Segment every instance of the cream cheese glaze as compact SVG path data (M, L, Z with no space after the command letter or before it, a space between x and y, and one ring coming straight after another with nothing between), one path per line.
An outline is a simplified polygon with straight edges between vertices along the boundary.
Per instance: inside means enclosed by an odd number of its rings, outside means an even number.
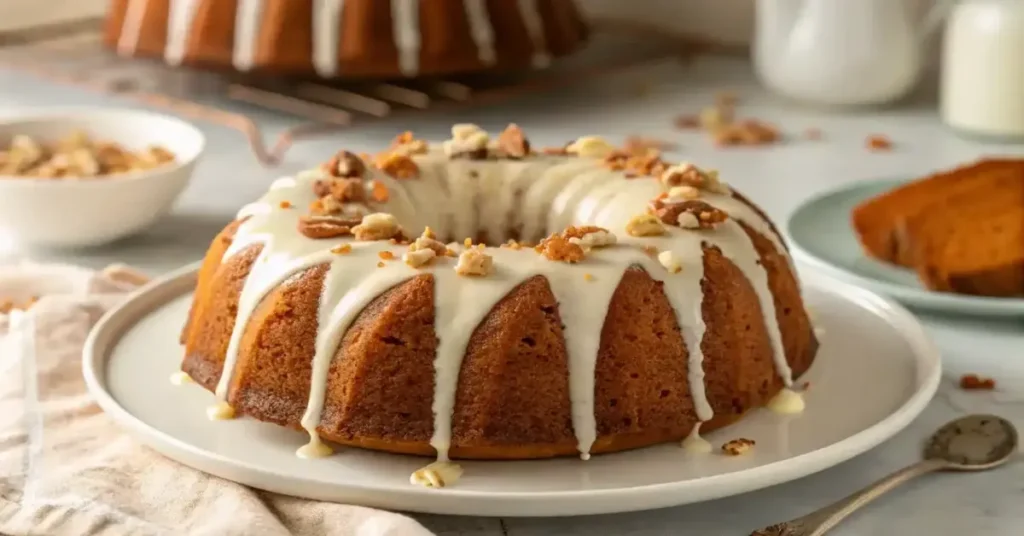
M578 264L551 261L529 248L487 247L484 251L494 259L494 272L480 278L456 274L456 259L442 256L418 269L399 261L382 262L379 253L402 248L387 241L358 241L349 237L313 240L297 232L301 209L315 200L312 184L326 172L313 170L277 180L260 200L243 208L238 216L248 218L239 228L225 259L256 243L263 247L245 282L222 373L215 392L220 405L226 402L244 328L260 300L289 277L319 264L329 264L319 304L318 324L309 400L301 424L311 438L302 455L324 454L318 432L330 363L347 329L367 304L392 287L423 273L434 276L435 330L439 341L435 361L433 446L439 460L446 461L451 443L452 416L461 364L471 335L495 304L522 282L536 275L545 276L559 305L568 357L572 424L580 455L586 459L597 436L594 408L595 366L607 307L626 269L640 265L651 277L664 283L664 291L676 313L689 354L688 381L699 423L714 417L705 393L702 341L705 330L702 314L703 245L716 247L745 274L759 300L774 357L775 371L787 388L792 387L792 373L786 360L766 271L740 221L770 240L781 255L787 255L781 240L755 209L726 192L701 192L701 200L727 213L731 218L712 229L696 231L668 225L663 236L632 237L625 230L629 220L646 209L648 202L666 188L654 177L626 178L625 173L607 168L600 159L570 156L532 155L521 160L452 159L436 146L413 158L420 170L418 178L396 179L376 169L367 170L370 178L387 185L389 199L373 205L373 211L390 213L402 224L407 236L417 236L429 225L440 239L455 240L485 232L490 244L506 242L510 230L519 229L518 240L533 243L570 225L593 225L605 228L618 237L616 245L592 249ZM667 270L644 249L652 247L672 252L683 268L677 274ZM344 243L352 247L345 255L330 251ZM700 439L696 428L689 442Z

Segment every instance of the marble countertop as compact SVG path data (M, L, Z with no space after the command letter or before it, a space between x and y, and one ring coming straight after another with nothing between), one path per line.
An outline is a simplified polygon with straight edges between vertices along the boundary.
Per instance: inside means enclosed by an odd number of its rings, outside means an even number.
M199 124L208 137L208 150L192 182L171 215L143 234L102 248L79 251L26 251L0 238L0 259L25 258L100 266L113 262L128 262L156 275L200 258L212 236L231 219L240 206L260 195L272 179L316 164L341 147L356 151L373 150L385 145L397 131L411 129L423 138L442 139L453 122L474 122L493 132L512 120L520 124L536 144L553 145L586 134L599 133L616 142L635 133L680 143L680 148L669 155L719 169L724 177L759 203L775 220L782 221L804 198L844 183L883 177L913 176L972 159L983 153L1024 154L1024 145L990 145L957 137L939 122L933 100L925 95L888 109L848 111L814 109L782 101L758 88L745 61L708 58L686 65L670 62L649 66L591 87L577 87L555 94L533 96L494 107L381 121L298 144L278 169L261 169L238 132L215 125ZM875 450L821 473L770 489L706 503L647 512L570 518L466 518L418 514L417 518L440 535L521 536L604 534L643 535L680 534L718 535L745 534L755 528L794 517L837 499L918 458L922 439L946 420L970 412L996 412L1024 429L1024 320L962 319L921 314L921 318L943 353L946 376L935 400L909 428ZM991 473L931 475L908 485L864 510L832 532L838 535L928 534L994 536L1024 533L1024 464L1016 462ZM735 90L741 98L740 114L774 122L793 139L771 148L717 149L701 135L672 129L675 114L699 111L721 90ZM132 105L115 97L89 93L40 81L23 74L0 70L0 114L41 105ZM971 372L993 377L999 382L995 392L965 392L954 385L961 374ZM887 135L896 144L892 152L872 153L865 150L865 137L875 133ZM262 114L256 118L273 133L288 124L283 118ZM800 139L806 128L820 128L824 138L818 142Z

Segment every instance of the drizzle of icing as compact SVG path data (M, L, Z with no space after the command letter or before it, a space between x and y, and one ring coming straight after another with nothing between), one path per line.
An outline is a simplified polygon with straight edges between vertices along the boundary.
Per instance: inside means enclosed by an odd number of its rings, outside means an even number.
M262 18L264 0L238 0L234 33L233 58L233 66L240 71L249 71L255 63L260 23Z
M463 473L462 467L455 463L447 461L436 461L412 473L410 477L410 483L431 488L441 488L453 484L460 478Z
M419 66L419 57L421 42L421 38L419 30L419 0L391 0L394 39L399 55L399 70L404 76L411 77L417 74Z
M712 450L712 445L700 435L699 431L702 423L698 422L694 426L686 438L681 443L681 447L690 452L697 454L709 454Z
M332 448L320 440L319 436L315 434L310 436L310 441L298 449L297 448L296 454L299 458L308 459L322 458L329 456L334 452Z
M177 65L181 63L185 55L188 37L199 0L173 0L169 7L167 34L167 39L164 54L166 63Z
M235 414L234 408L226 402L222 401L218 401L217 403L207 408L207 415L210 420L229 420L234 418Z
M338 64L338 51L340 39L341 16L344 0L315 0L312 23L313 31L313 65L319 75L323 77L331 77L337 74Z
M491 65L497 61L494 45L494 32L490 20L486 5L484 0L464 0L464 6L470 26L471 34L477 47L479 59L486 65Z
M767 404L768 408L780 414L797 414L802 412L805 408L805 402L801 393L795 391L789 388L784 388L777 393Z
M193 379L188 374L183 371L178 371L171 374L169 379L172 384L176 386L179 386L191 383L195 383Z
M442 462L448 460L455 396L462 361L471 335L490 309L516 286L534 276L544 276L559 303L568 357L572 422L581 458L586 459L597 432L594 417L594 370L606 308L626 269L634 265L643 268L652 278L661 281L683 331L689 353L688 380L699 422L714 416L704 389L703 354L700 347L705 328L702 315L703 244L716 247L744 273L759 298L779 377L791 385L790 370L784 357L766 272L748 235L734 220L710 230L698 232L669 227L665 236L637 238L623 232L627 221L663 188L653 177L624 181L622 173L606 169L598 160L539 155L520 161L449 160L438 148L414 157L421 172L417 180L397 180L373 170L373 178L387 185L390 199L374 209L393 214L413 237L429 224L441 237L475 236L477 229L486 229L493 242L505 241L508 229L520 229L519 240L534 242L547 235L547 225L589 224L605 227L620 237L615 246L592 250L585 261L575 265L550 261L529 249L486 248L496 267L492 275L476 278L457 276L452 259L441 257L418 271L402 263L387 263L378 269L378 253L394 246L385 241L359 242L348 239L310 240L295 231L301 211L273 210L283 199L302 207L313 201L311 182L322 176L315 170L276 180L265 196L240 212L249 218L241 225L225 259L256 243L263 247L244 284L234 328L215 395L225 404L247 319L263 297L289 277L317 264L329 264L321 294L309 402L300 422L314 444L318 442L330 365L349 326L370 301L394 286L420 274L431 274L435 285L435 327L440 342L435 359L434 432L430 442ZM707 195L701 198L769 238L785 256L780 240L757 212L729 195ZM644 251L644 245L671 252L688 264L683 272L671 275ZM353 246L350 255L332 255L329 250L344 243Z
M533 65L538 68L542 68L550 65L551 59L547 49L546 39L544 34L543 21L537 6L537 2L544 0L518 0L519 8L534 48Z
M117 44L117 52L122 55L130 55L134 53L137 47L141 32L141 27L145 13L147 0L130 0L126 12Z

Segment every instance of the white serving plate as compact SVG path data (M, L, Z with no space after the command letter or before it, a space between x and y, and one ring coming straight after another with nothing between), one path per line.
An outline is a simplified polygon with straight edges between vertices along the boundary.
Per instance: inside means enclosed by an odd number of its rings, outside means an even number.
M410 485L409 474L432 460L345 448L330 458L306 461L295 456L295 450L307 441L304 434L249 419L211 422L204 412L214 397L197 385L172 386L168 377L179 368L182 351L177 339L188 309L197 269L194 264L147 286L101 320L87 342L82 363L87 385L100 406L139 440L167 456L200 470L261 489L302 497L402 510L462 515L513 516L578 515L652 509L724 497L788 481L825 469L872 448L904 428L923 410L938 386L941 370L939 354L914 318L901 307L870 292L818 276L805 277L805 295L824 333L817 362L801 381L809 381L806 412L787 417L764 410L755 411L736 425L706 435L715 446L737 437L753 438L758 444L749 454L738 457L692 454L672 444L595 457L586 462L573 458L537 461L462 463L466 474L453 486L438 490Z

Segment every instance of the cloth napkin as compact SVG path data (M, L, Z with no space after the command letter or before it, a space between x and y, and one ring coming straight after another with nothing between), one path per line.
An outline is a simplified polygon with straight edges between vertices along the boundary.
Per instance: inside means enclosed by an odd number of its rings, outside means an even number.
M133 441L102 413L89 397L80 371L82 347L90 329L104 313L146 280L144 276L124 266L113 266L100 272L66 266L22 264L0 268L0 304L6 299L22 305L35 297L40 298L26 310L0 311L0 533L7 535L114 535L131 534L262 535L318 534L368 536L430 536L430 532L408 517L368 508L305 500L252 489L185 467Z

